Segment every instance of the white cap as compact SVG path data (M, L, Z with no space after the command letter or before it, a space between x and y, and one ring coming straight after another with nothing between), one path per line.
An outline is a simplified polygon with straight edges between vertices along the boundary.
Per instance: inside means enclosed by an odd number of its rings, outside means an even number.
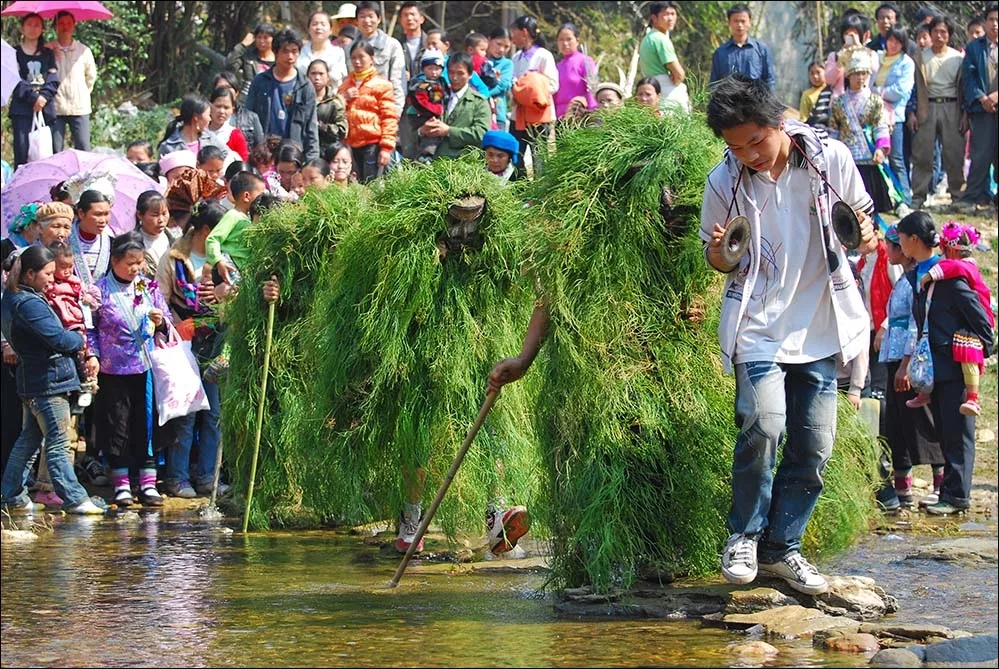
M346 19L356 19L356 15L357 9L355 4L351 3L344 3L339 8L336 14L330 18L333 20Z

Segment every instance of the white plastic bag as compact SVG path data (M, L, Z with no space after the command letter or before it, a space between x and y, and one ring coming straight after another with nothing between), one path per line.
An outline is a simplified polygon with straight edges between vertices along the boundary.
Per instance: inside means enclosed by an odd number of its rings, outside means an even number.
M175 327L170 326L168 338L164 341L158 338L154 348L150 353L151 371L153 376L154 394L158 415L158 422L160 426L172 419L209 409L209 402L203 387L197 362L191 350L191 341L182 341Z
M46 124L41 111L35 113L31 130L28 136L28 148L27 161L31 162L47 158L53 156L53 143L51 130Z

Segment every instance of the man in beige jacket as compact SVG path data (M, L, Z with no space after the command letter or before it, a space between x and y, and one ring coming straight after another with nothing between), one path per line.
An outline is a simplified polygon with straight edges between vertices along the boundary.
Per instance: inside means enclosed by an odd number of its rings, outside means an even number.
M59 11L55 23L57 39L46 46L54 51L60 85L55 97L56 120L52 126L53 149L56 153L64 149L66 126L70 126L74 149L90 151L90 115L92 111L91 95L97 76L95 60L91 49L73 38L76 22L75 18L69 11Z

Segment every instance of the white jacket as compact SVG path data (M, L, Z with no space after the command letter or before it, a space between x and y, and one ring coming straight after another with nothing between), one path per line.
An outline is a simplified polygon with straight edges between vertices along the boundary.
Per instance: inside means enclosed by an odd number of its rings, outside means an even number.
M825 261L829 276L829 284L840 347L839 362L844 365L869 347L869 317L854 279L845 252L831 225L831 208L836 198L826 187L814 169L805 162L812 191L812 201L826 248ZM751 230L751 244L739 267L727 275L718 332L725 371L731 373L739 326L743 322L748 304L747 296L752 295L760 265L761 245L759 210L754 186L748 172L742 179L736 194L738 211L748 219ZM785 120L785 129L805 150L817 169L824 172L832 186L853 209L873 216L873 204L849 151L842 143L799 122ZM727 150L724 158L708 175L702 208L700 235L706 251L715 222L724 224L742 164ZM803 169L797 165L794 146L786 169ZM732 216L736 216L736 207L732 207Z
M97 78L96 63L91 50L75 39L69 47L62 47L56 40L45 45L54 52L60 83L55 99L55 111L58 116L78 116L89 115L92 111L91 94Z

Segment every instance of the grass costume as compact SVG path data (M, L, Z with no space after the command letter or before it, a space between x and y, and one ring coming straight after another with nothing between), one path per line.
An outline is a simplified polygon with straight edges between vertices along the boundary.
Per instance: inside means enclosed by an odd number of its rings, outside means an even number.
M321 278L311 325L318 378L314 402L330 433L328 465L336 485L328 491L329 509L353 521L392 517L408 503L420 482L407 479L424 471L430 495L440 483L483 399L491 363L499 353L515 343L533 302L533 290L521 281L519 240L523 207L503 184L482 168L480 159L436 162L428 167L396 170L383 181L358 224L345 235ZM505 491L523 499L530 496L537 458L524 388L504 395L497 403L451 487L437 517L447 531L481 529L482 514L494 493ZM485 207L474 227L458 225L449 217L449 205L468 194L484 197Z
M589 584L598 589L627 585L646 573L707 574L716 568L718 552L724 542L731 460L733 383L721 372L715 331L720 283L705 263L697 230L706 174L721 157L721 146L700 118L668 112L662 119L628 106L599 116L601 123L563 134L556 154L545 157L546 172L530 186L528 198L534 205L527 232L527 258L538 279L549 321L546 347L539 354L537 422L547 476L539 512L553 533L553 578L561 586ZM846 460L851 487L843 496L860 495L836 511L849 517L843 527L855 532L871 502L871 489L857 460L868 458L872 469L871 439L858 439L855 430ZM530 359L530 342L545 311L536 311L520 360ZM503 376L504 360L494 370L491 383ZM828 547L842 538L828 535L820 540Z

